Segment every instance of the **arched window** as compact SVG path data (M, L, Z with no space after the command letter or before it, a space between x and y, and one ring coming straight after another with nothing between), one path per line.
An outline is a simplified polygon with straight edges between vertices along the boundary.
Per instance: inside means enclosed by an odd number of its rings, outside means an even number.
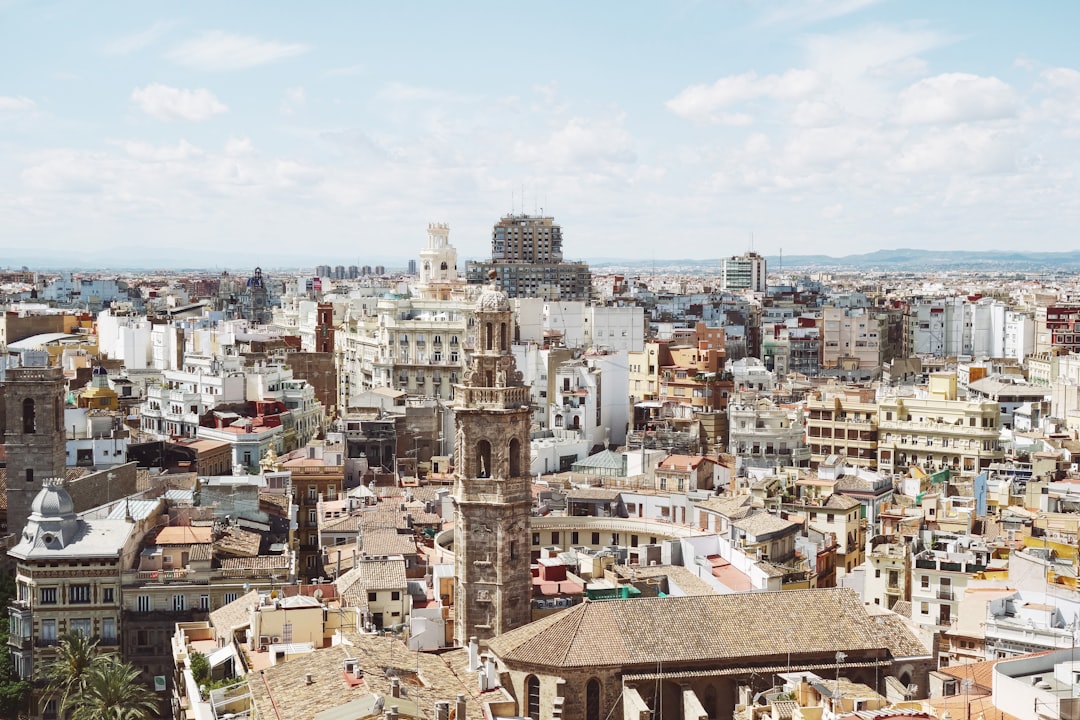
M36 431L36 418L35 401L31 398L25 398L22 405L23 434L34 434Z
M507 334L507 327L505 322L500 324L500 343L499 350L504 352L508 349Z
M562 427L563 425L563 415L559 414L555 416L555 427Z
M492 476L491 457L491 444L486 440L480 440L476 446L476 461L477 477L484 478Z
M535 675L529 675L526 679L525 684L527 703L527 716L533 720L540 720L540 681Z
M441 264L440 269L445 272L448 268L447 264L444 260Z
M487 351L493 350L493 327L491 321L486 324L486 332L485 334L486 338L485 342Z
M601 717L600 710L601 686L599 681L594 678L587 683L586 692L586 720L600 720Z
M518 477L521 475L520 458L521 453L519 440L516 438L511 438L509 445L509 477Z

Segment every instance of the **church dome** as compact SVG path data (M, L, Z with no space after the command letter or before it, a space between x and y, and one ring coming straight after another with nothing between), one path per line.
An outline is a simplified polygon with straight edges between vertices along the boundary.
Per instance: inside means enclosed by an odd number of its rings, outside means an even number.
M480 295L477 308L479 311L494 312L510 312L510 303L507 294L497 285L495 269L488 272L491 283L487 285Z
M31 507L31 513L36 514L44 518L52 518L63 517L74 513L74 504L68 492L60 484L44 485L33 501Z

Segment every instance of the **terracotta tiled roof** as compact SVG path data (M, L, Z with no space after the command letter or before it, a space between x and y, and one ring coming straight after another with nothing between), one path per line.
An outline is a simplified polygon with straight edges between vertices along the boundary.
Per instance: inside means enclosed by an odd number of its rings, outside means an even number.
M260 604L259 593L253 590L210 613L209 620L214 629L217 636L230 639L234 629L247 625L250 621L250 612L252 607L256 607Z
M369 530L365 529L360 538L360 544L364 553L371 556L406 555L412 555L417 553L416 542L412 534L401 534L392 529L379 529Z
M655 667L658 662L698 664L713 661L738 661L748 657L779 656L787 646L798 647L801 653L830 654L837 652L891 648L896 639L882 629L866 611L856 593L844 588L587 602L492 639L488 646L505 662L534 664L565 668L598 666L619 667Z

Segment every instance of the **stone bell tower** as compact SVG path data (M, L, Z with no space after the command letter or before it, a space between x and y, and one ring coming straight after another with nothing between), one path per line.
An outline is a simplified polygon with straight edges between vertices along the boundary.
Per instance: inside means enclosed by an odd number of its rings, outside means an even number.
M454 543L456 574L454 637L457 644L465 646L472 635L483 641L525 624L531 620L531 597L529 521L531 503L530 480L530 396L510 351L514 322L508 297L493 281L480 295L476 311L477 346L462 384L456 386L455 426L455 482L454 486L455 528Z

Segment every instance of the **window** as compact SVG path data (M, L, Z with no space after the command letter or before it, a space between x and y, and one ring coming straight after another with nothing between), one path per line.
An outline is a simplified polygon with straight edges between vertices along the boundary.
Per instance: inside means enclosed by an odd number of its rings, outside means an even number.
M92 633L92 621L88 618L81 618L79 619L73 619L69 621L70 632L85 637L90 637Z
M579 533L576 531L571 531L571 545L579 545Z
M309 509L308 516L308 520L309 524L316 524L317 520L317 513L316 509Z
M40 603L44 605L57 604L57 588L53 587L44 587L40 589Z
M317 486L309 486L308 488L307 497L308 501L313 502L317 501L318 495Z
M400 599L400 591L392 591L391 594L391 600L395 601L399 601Z
M210 597L207 593L200 596L199 601L199 609L202 611L209 611L210 607Z
M540 534L535 532L534 532L531 539L532 545L536 546L540 546Z
M928 575L922 575L920 579L920 586L923 590L929 588L930 584L930 579Z
M184 611L186 608L186 596L182 595L173 595L173 610L177 612Z
M560 533L556 531L551 533L551 544L556 546L560 544Z
M293 624L287 622L282 624L282 632L281 639L283 643L291 643L293 640Z
M102 603L115 603L115 592L114 588L110 587L105 587L102 592Z
M591 545L596 546L600 546L600 534L597 532L593 532L591 535Z
M137 610L144 613L153 611L153 604L152 597L148 595L139 595L137 598Z
M236 592L226 592L223 596L223 604L228 604L235 601L238 596Z
M56 632L56 620L51 619L41 621L41 640L45 643L50 644L55 643L57 639Z
M86 584L81 584L79 585L72 585L69 592L70 598L70 602L73 604L83 604L91 602L91 592L90 585Z
M102 622L102 642L106 645L114 645L117 643L116 624L115 618L105 618Z
M929 614L929 603L923 601L920 605L920 610L921 614L925 615Z
M34 434L36 431L36 420L35 401L31 398L25 398L22 404L23 434Z

